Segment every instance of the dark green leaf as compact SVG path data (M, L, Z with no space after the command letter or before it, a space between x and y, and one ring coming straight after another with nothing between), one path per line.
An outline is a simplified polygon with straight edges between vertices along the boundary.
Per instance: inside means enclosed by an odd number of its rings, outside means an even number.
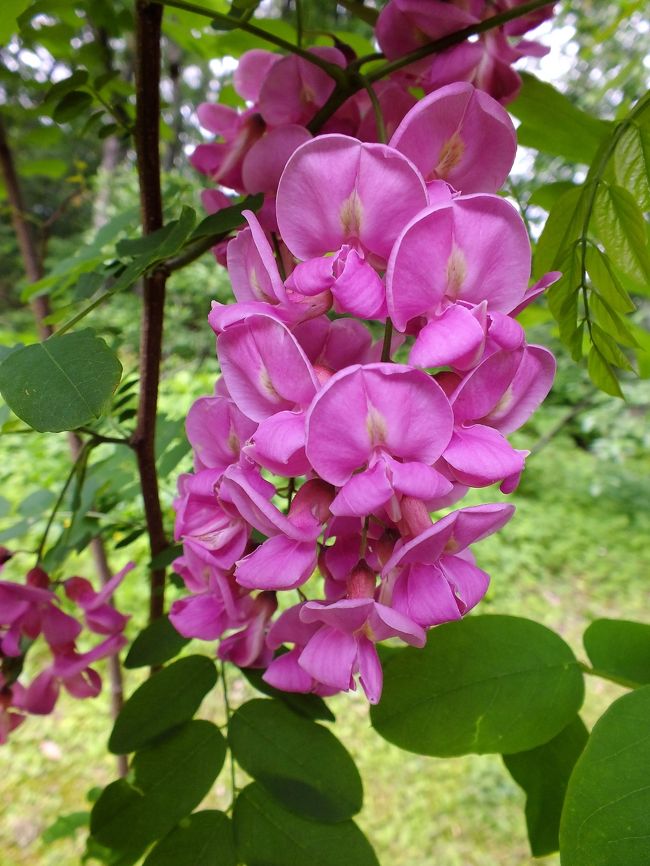
M538 858L558 850L560 818L568 781L574 766L588 739L588 732L580 718L577 718L550 741L532 750L504 756L504 763L514 779L526 792L526 817L528 836L532 855Z
M134 785L122 779L112 783L102 792L91 813L91 833L98 843L118 851L142 851L150 842L161 838L201 802L214 782L224 763L226 752L226 742L215 725L202 720L193 720L162 737L155 743L137 752L133 761Z
M608 675L630 681L630 684L643 685L650 684L650 625L631 621L608 619L598 619L590 624L582 638L588 656L594 668Z
M146 258L147 266L171 256L180 249L194 227L196 219L196 212L191 208L183 206L180 218L172 221L162 228L155 232L138 239L121 241L117 246L118 255L136 256Z
M513 753L536 747L556 736L576 714L582 704L584 685L579 666L570 648L558 635L536 622L510 616L484 615L444 624L430 631L424 650L410 648L402 650L387 661L384 672L384 688L381 702L371 710L371 721L378 733L391 742L409 751L443 757L471 753Z
M371 845L353 821L346 821L336 824L324 824L302 818L286 810L269 795L261 785L254 783L245 788L239 795L235 803L233 818L237 851L240 861L250 866L344 866L380 866Z
M516 134L519 144L562 157L572 162L588 164L592 162L601 143L610 130L611 125L581 110L566 96L558 91L551 85L523 72L523 85L518 97L508 108L521 122Z
M255 699L240 706L229 721L228 740L236 760L245 771L260 783L288 809L305 817L327 822L338 822L351 817L361 809L363 797L361 778L351 756L332 733L322 726L298 716L278 700Z
M289 693L274 688L263 680L263 670L255 668L240 668L242 673L253 687L262 693L282 701L294 712L303 717L313 720L335 721L335 716L322 698L314 694Z
M577 762L568 785L560 828L560 849L563 866L647 866L650 852L650 786L648 769L650 765L650 686L645 686L616 700L596 724L584 750Z
M96 336L91 329L60 336L52 336L42 343L27 346L13 353L0 364L0 392L13 411L29 425L40 432L55 432L74 429L101 416L120 380L122 369L120 362L103 340Z
M151 850L144 862L143 866L236 866L237 862L234 846L233 830L229 818L222 812L214 810L205 810L193 814L172 831Z
M57 82L50 87L45 96L44 103L53 104L58 101L69 92L85 85L88 80L88 73L85 69L80 69L75 71L69 76Z
M240 202L210 215L200 222L194 231L190 239L192 241L213 235L226 234L242 225L243 219L241 215L243 210L259 211L263 203L263 194L249 195Z
M128 669L132 669L147 666L157 666L175 657L190 640L180 635L170 622L166 615L151 622L136 638L131 646L124 662L124 666Z
M52 114L53 119L58 123L66 123L75 118L84 112L92 105L93 99L92 95L84 91L72 90L64 95L54 108Z
M208 657L193 655L179 660L154 675L139 687L126 702L115 723L108 745L110 751L116 754L125 754L135 751L170 729L192 718L207 692L214 687L217 677L215 664Z
M148 567L153 570L165 568L173 562L173 560L181 556L183 552L183 544L173 544L151 559Z

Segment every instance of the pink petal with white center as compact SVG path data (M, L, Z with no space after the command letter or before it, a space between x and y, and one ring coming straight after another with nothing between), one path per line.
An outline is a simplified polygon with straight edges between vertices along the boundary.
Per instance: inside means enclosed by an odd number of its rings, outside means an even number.
M432 464L438 458L448 442L452 426L452 411L442 390L427 374L404 365L380 363L346 368L331 378L316 397L307 413L307 455L314 469L326 480L339 486L345 483L356 469L364 467L377 447L396 457ZM332 442L338 443L336 449L329 447Z
M252 211L244 211L243 215L249 224L249 228L241 231L229 243L227 249L227 263L228 273L236 299L240 302L260 301L275 304L284 299L284 288L273 252L265 234Z
M525 347L521 362L505 394L496 406L482 418L483 423L493 426L506 435L521 427L544 400L551 389L556 370L556 361L551 352L543 347L534 345Z
M419 173L407 159L393 149L381 144L365 144L345 135L321 135L297 149L290 159L280 181L277 199L277 216L281 234L290 250L301 260L315 258L338 250L346 243L372 256L371 265L386 263L393 244L402 227L427 204L426 186Z
M458 82L440 88L419 101L404 118L389 143L410 158L427 181L442 179L464 194L480 192L495 193L503 184L513 164L516 151L516 133L509 115L496 100L467 82Z
M233 84L236 91L243 99L255 103L259 97L260 90L272 67L283 58L275 52L259 49L253 49L242 54L233 75Z
M489 575L474 564L458 556L443 556L440 561L440 567L445 578L453 586L462 616L473 608L484 596L487 591L490 580Z
M283 691L294 693L306 693L311 692L315 680L300 665L298 660L302 649L297 647L290 651L274 658L261 678L270 685Z
M318 381L310 364L291 332L283 324L268 316L249 316L245 321L232 325L218 336L217 349L224 379L232 398L244 414L253 420L260 421L280 411L308 406L317 390Z
M311 134L305 127L293 124L289 124L271 130L254 144L247 153L244 159L242 167L242 176L245 188L250 193L276 193L281 176L290 157L298 147L311 139Z
M473 487L483 487L502 480L523 470L526 452L515 450L497 430L481 425L457 428L443 456L452 469L458 480Z
M307 581L315 569L317 560L315 540L306 542L294 540L283 535L275 535L267 540L254 551L239 561L235 573L235 578L240 585L250 589L276 590L293 589Z
M461 370L469 369L477 363L483 352L486 335L486 323L480 320L486 317L475 315L473 311L459 304L452 304L439 316L430 320L419 333L409 355L409 362L417 366L426 367L451 366Z
M455 419L457 423L477 421L485 417L497 407L504 398L509 389L523 358L523 349L512 352L503 350L496 352L487 358L463 379L451 399Z
M254 434L252 444L246 448L246 455L278 476L295 477L308 473L311 468L305 454L305 413L285 411L276 414L262 421Z
M221 396L198 398L190 409L186 421L186 433L195 453L196 469L210 468L223 472L229 465L238 460L242 447L255 432L256 424L244 415L229 398Z
M342 487L331 505L331 513L337 516L365 516L374 513L393 496L393 488L387 476L386 467L383 461L378 461L373 467L352 476Z
M300 666L312 677L319 682L342 691L348 691L352 686L353 669L357 655L357 640L350 634L328 626L323 626L315 633L301 653L299 659Z
M88 668L76 674L62 680L64 686L70 695L79 699L92 698L98 696L101 690L101 678L97 672L91 668Z

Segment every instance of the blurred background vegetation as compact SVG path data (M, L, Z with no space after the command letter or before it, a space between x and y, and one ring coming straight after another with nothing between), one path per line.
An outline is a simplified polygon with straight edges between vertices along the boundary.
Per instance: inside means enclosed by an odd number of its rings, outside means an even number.
M645 619L650 569L650 475L649 382L630 374L624 378L625 403L596 391L582 368L573 363L559 343L553 322L541 303L525 316L530 341L548 344L558 355L560 373L545 407L519 435L515 445L532 450L522 484L512 497L518 512L506 531L481 543L476 551L479 564L492 575L492 585L482 609L532 617L559 630L581 656L580 633L593 616ZM27 207L40 239L46 274L73 257L82 262L74 281L56 284L52 296L55 321L95 290L82 264L108 257L117 239L138 234L137 189L132 149L119 124L132 110L130 15L126 4L87 0L77 3L52 3L0 52L0 112L17 162ZM529 862L520 792L495 756L437 760L402 753L375 735L368 724L366 701L353 695L333 700L338 732L358 762L367 799L360 821L385 866L523 866ZM87 800L115 771L104 745L109 730L107 693L94 701L76 702L63 696L52 717L29 720L0 751L0 862L5 866L78 863ZM559 4L559 15L540 37L553 48L550 57L529 69L551 80L578 105L605 119L616 118L646 89L650 71L644 54L649 27L639 2ZM213 340L206 318L211 300L231 297L225 273L208 253L169 280L159 446L163 501L170 527L176 475L191 466L182 422L193 399L212 390L217 372ZM163 135L164 199L169 215L177 215L182 203L198 207L202 181L189 168L185 154L202 139L192 109L199 101L217 97L237 103L230 81L235 56L248 47L237 34L213 34L186 13L166 12ZM91 511L66 515L56 531L78 551L65 561L66 574L92 573L87 540L100 529L115 569L131 558L139 565L119 591L118 606L134 614L128 630L133 637L145 622L148 558L132 453L104 444L96 450L82 491ZM0 404L0 543L18 551L5 573L18 575L31 564L31 556L70 463L66 436L16 433L16 419ZM134 414L139 305L137 290L97 309L90 322L119 351L126 373L115 399L113 430L126 431ZM23 295L27 282L5 200L0 194L0 346L35 340L34 321ZM52 84L80 66L109 82L99 90L119 121L95 106L69 124L52 121L44 100ZM581 179L582 169L551 156L522 151L511 191L528 218L534 240L546 212L529 201L539 187L556 180ZM349 26L343 8L325 0L307 3L305 28L329 33ZM590 723L616 693L616 686L591 682L585 718ZM288 19L292 3L265 3L267 14ZM203 708L204 715L221 719L222 708L215 696ZM51 567L63 565L64 545L49 553ZM473 501L500 499L498 490L477 492ZM355 21L358 44L368 39L368 28ZM648 302L635 313L638 322L648 322ZM243 699L247 686L237 680L232 689ZM67 822L49 830L58 815L71 815ZM224 807L226 791L216 789L214 799ZM136 686L138 674L130 673L126 689Z

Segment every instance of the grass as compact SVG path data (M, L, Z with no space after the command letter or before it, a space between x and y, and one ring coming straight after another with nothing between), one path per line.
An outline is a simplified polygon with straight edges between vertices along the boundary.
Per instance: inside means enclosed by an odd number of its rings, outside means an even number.
M649 469L648 459L599 459L561 436L530 460L523 483L512 499L518 509L507 529L476 546L477 561L494 579L480 611L510 613L535 619L560 632L582 659L581 633L592 618L603 616L644 619L650 557L650 504L645 483ZM527 866L535 862L556 866L558 857L533 862L528 852L523 814L524 796L510 778L497 755L440 760L405 753L385 742L369 726L366 700L356 694L339 696L330 702L337 717L336 732L358 763L365 785L365 806L358 820L376 848L382 866ZM74 701L64 695L52 717L29 719L0 752L0 845L2 866L74 866L83 848L84 831L46 845L40 835L59 816L88 808L86 792L113 779L115 765L104 749L109 729L106 692L94 701ZM28 437L7 447L10 457L0 472L8 511L0 521L0 532L17 521L23 497L44 489L56 489L65 455L64 437ZM129 548L111 555L116 564L130 556L140 564L120 591L119 606L140 613L129 627L133 636L142 624L147 558L142 537ZM166 389L167 410L177 415L195 390L209 391L210 370L203 375L179 374ZM590 678L584 716L590 725L621 690L611 684ZM228 773L223 769L208 803L223 808L229 803ZM224 710L218 690L205 701L200 714L222 723ZM250 695L247 684L232 675L232 699L236 705ZM65 568L72 573L89 569L87 554L82 553ZM476 492L468 504L501 498L491 490ZM137 686L138 674L128 673L127 689ZM168 505L172 494L172 474L164 492ZM21 477L21 490L11 486L10 478ZM196 644L191 650L209 652L209 646ZM38 520L29 534L34 537L40 528ZM524 434L519 446L528 444Z

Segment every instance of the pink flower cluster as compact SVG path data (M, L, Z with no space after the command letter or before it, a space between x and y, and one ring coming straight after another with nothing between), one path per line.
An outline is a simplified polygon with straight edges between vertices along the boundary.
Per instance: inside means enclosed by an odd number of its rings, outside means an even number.
M266 231L277 231L275 196L281 175L292 152L312 137L306 126L332 94L336 83L327 71L296 55L285 56L256 48L243 55L234 74L234 88L248 106L243 112L222 104L206 103L199 105L197 115L202 127L216 136L216 141L197 146L190 159L194 167L218 185L203 192L203 203L208 213L216 212L232 202L222 189L266 196L259 220ZM526 55L543 56L549 49L519 37L552 15L552 4L487 32L477 38L411 64L373 85L388 136L392 136L407 113L415 106L414 88L430 93L445 85L460 81L470 82L504 104L515 98L522 81L511 65ZM393 60L426 44L521 4L518 0L390 0L377 19L376 38L387 59ZM366 90L361 90L348 99L324 124L319 132L349 135L366 142L378 142L379 134L371 100ZM344 69L350 59L337 47L316 47L308 50L333 66ZM220 262L224 264L224 247L214 248Z
M227 246L227 265L237 303L213 306L210 316L222 372L213 396L201 397L190 410L186 429L195 454L194 472L180 477L175 533L185 550L175 564L191 595L173 604L169 618L182 635L220 641L218 656L239 665L265 667L264 680L281 689L325 695L354 687L357 673L371 703L379 700L383 680L375 643L391 637L422 647L426 628L464 616L486 593L489 576L476 565L469 546L504 526L514 509L505 503L461 508L433 521L431 513L454 504L471 488L499 484L505 493L515 489L527 454L512 447L505 437L523 424L549 392L556 367L550 351L528 344L515 316L556 277L554 273L529 289L531 252L526 230L514 207L496 193L511 168L516 146L514 129L503 107L469 83L456 83L425 97L406 115L387 146L333 133L306 141L291 155L278 183L274 217L283 246L248 212L248 225ZM297 591L299 602L276 615L278 591ZM382 324L384 340L372 338Z
M74 577L62 581L65 596L79 609L79 616L84 622L62 610L53 585L45 571L37 567L27 573L24 584L0 580L0 744L5 744L10 732L24 721L27 714L48 714L53 711L62 685L75 698L96 697L101 689L101 678L91 664L116 653L128 642L122 633L128 618L116 610L110 602L111 596L127 572L134 568L133 564L128 564L97 593L86 578ZM43 639L52 660L26 687L19 679L26 654L39 636ZM91 633L103 636L102 640L88 651L80 652L76 643L84 627Z

